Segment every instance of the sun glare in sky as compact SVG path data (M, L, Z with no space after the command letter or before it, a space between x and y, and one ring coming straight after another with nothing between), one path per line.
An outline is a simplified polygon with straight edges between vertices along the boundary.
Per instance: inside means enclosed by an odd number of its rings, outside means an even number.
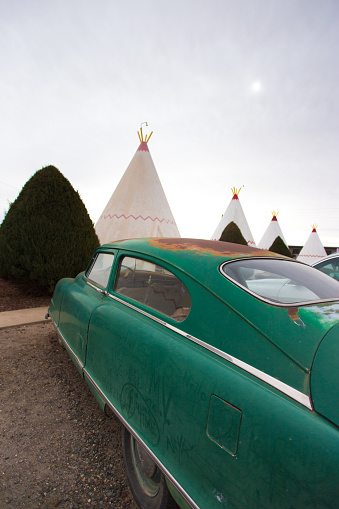
M260 82L258 81L256 81L252 83L251 87L251 91L254 93L258 93L262 91L262 86Z

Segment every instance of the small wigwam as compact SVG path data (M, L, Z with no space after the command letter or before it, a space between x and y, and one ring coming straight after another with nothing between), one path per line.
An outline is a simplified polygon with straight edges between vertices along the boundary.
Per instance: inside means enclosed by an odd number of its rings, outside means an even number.
M269 250L288 256L292 256L290 251L288 247L277 218L279 211L272 211L272 218L263 236L258 245L258 248Z
M96 224L95 229L101 244L122 239L158 237L181 237L159 178L148 148L148 142L153 132L143 137L142 127L138 133L140 144L135 154Z
M304 246L300 252L297 258L298 261L301 261L310 265L328 255L327 254L322 244L316 229L318 225L312 225L312 231Z
M255 246L255 242L251 232L248 224L238 197L241 187L238 191L235 187L230 190L232 190L233 196L231 201L221 219L218 225L211 238L211 240L220 240L223 232L228 225L232 222L236 224L240 231L242 235L245 239L248 245Z

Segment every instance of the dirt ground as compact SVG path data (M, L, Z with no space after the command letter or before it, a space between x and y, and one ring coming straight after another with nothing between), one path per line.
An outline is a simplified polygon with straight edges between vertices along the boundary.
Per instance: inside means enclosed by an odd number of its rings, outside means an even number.
M52 297L40 293L32 286L26 283L8 281L0 278L0 312L37 307L48 306Z
M107 419L66 352L59 343L51 321L41 324L0 330L0 508L30 509L45 508L124 508L137 509L129 490L124 472L121 448L121 431L119 422L115 418Z

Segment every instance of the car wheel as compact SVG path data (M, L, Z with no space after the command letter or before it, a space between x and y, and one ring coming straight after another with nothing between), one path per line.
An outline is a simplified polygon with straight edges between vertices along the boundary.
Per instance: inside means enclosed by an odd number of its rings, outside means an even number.
M165 478L161 471L146 451L124 427L123 429L123 447L125 467L131 490L136 501L141 509L174 509L179 507L170 495Z

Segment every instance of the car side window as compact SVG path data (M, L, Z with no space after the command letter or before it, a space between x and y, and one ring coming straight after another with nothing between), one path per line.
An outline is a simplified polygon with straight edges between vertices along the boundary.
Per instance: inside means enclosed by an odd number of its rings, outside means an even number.
M110 274L113 263L114 258L114 254L104 253L98 253L94 258L85 275L89 280L103 288L106 288Z
M185 285L173 274L159 265L135 258L129 257L124 257L121 261L115 286L115 291L120 294L130 298L168 316L177 321L183 321L189 314L191 307L191 297Z

